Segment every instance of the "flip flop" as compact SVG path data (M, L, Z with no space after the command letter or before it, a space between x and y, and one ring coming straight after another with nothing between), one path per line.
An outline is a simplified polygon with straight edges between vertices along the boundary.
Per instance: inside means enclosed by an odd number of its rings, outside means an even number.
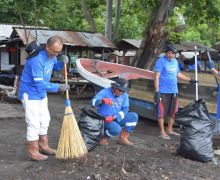
M180 134L173 131L171 133L167 133L168 135L179 136L180 136Z
M170 140L172 138L170 136L166 135L159 135L158 137L166 140Z

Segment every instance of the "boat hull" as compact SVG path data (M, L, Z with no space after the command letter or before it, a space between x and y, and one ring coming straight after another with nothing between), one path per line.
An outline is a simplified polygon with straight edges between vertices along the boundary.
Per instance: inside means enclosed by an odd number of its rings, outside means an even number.
M147 102L152 102L155 100L153 99L154 93L154 82L153 80L141 79L137 79L133 80L130 80L129 83L130 85L129 96L134 98L137 99L143 100ZM211 86L199 85L198 93L199 95L199 99L205 99L209 111L213 113L216 113L217 105L217 89L215 86ZM195 85L189 84L191 83L180 82L178 85L179 93L178 91L179 105L181 107L183 107L195 100Z
M129 109L130 111L135 112L140 116L151 120L157 120L157 119L154 112L154 103L149 101L146 101L132 97L129 97L130 106Z

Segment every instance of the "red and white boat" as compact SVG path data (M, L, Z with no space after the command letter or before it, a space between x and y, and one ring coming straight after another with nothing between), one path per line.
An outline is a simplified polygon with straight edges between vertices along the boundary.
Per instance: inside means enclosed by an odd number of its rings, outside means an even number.
M128 80L143 78L144 79L154 79L154 72L138 68L125 65L107 62L99 60L93 59L92 59L81 58L76 60L76 64L78 73L83 77L89 81L101 87L105 88L110 86L112 82L115 82L111 79L117 78L115 77L120 77L124 78Z

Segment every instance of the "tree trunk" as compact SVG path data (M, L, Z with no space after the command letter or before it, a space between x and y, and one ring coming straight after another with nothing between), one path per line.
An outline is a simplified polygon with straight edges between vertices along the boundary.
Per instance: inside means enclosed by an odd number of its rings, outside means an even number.
M160 4L155 10L151 16L151 18L146 29L146 32L143 40L140 47L137 52L133 62L133 65L141 68L152 69L153 66L155 62L155 60L159 55L164 45L167 38L167 34L165 31L165 26L168 21L168 16L169 12L173 10L176 5L176 0L161 0Z
M27 26L26 26L21 13L19 11L19 16L21 24L24 29L25 36L25 40L26 46L29 42L30 29L28 33L27 30ZM29 28L31 29L30 26Z
M106 0L106 17L105 32L105 37L110 40L112 40L112 0Z
M38 41L37 27L38 25L39 19L39 15L40 9L38 10L37 11L36 4L34 4L35 14L35 31L36 41ZM30 32L30 31L29 30L29 32Z
M95 22L90 13L88 8L86 0L80 0L82 8L82 11L84 16L90 27L90 31L95 32L96 32L96 26Z
M112 39L115 41L116 41L118 37L119 27L120 13L121 0L116 0L116 4L115 15L115 23L113 35Z

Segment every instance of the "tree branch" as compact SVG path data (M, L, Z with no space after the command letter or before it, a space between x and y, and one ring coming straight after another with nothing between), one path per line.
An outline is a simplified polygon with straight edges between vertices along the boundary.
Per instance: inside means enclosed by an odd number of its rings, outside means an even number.
M80 0L82 8L82 11L84 16L86 20L90 26L90 31L95 32L96 32L96 26L95 22L90 13L88 8L86 0Z

